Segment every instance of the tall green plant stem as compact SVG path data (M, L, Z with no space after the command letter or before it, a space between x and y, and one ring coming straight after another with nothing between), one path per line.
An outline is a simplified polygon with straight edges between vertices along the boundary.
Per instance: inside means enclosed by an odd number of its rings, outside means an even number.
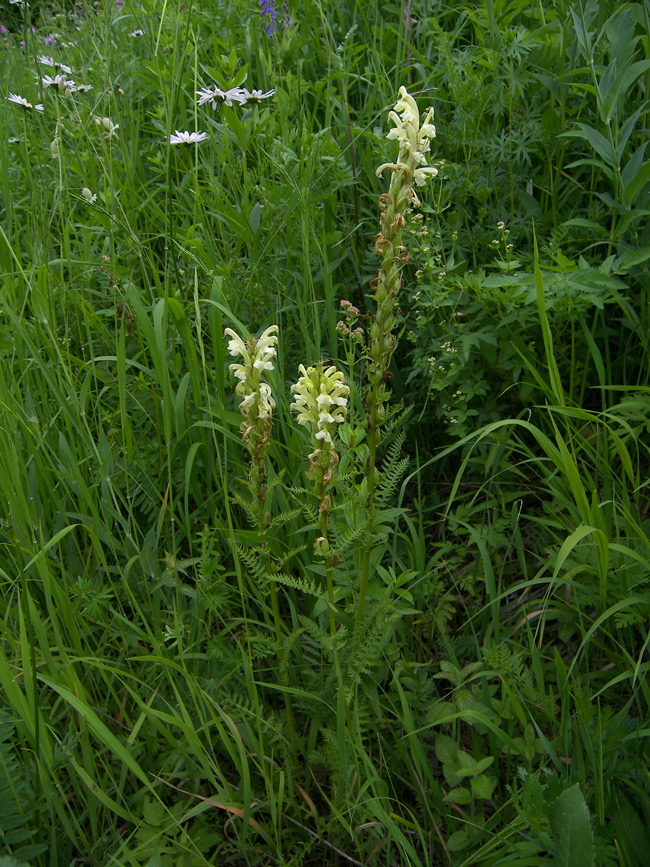
M263 459L255 460L255 455L251 464L251 473L250 480L254 488L254 496L253 509L258 521L260 537L260 546L262 550L266 572L272 575L275 571L275 564L269 553L268 531L269 517L265 510L265 500L267 489L266 481L267 477L266 469ZM287 672L282 673L282 654L283 644L282 621L280 613L277 586L271 581L269 586L276 638L278 649L278 662L284 687L289 687ZM287 692L283 692L291 747L294 760L297 764L298 758L297 745L291 697Z
M327 483L323 477L317 484L317 491L321 504L319 511L319 523L320 537L319 541L325 554L326 584L329 607L329 622L332 639L335 640L337 629L336 625L333 575L334 555L329 546L328 529L330 506L329 496L327 492ZM333 647L334 664L339 684L339 688L343 689L343 676L337 647L334 642ZM353 721L351 709L348 703L344 701L346 723L351 741L354 741L353 731Z
M380 230L375 237L375 249L382 260L373 287L376 310L370 333L366 373L368 385L365 392L366 424L369 453L366 466L367 488L366 507L368 512L369 530L363 554L359 594L354 628L359 628L363 617L369 577L377 479L376 460L381 438L381 428L390 415L386 405L391 393L386 384L391 357L397 345L396 326L399 313L398 298L402 283L401 269L409 256L402 243L406 213L420 204L413 185L423 185L429 177L435 177L438 173L437 167L427 166L427 154L436 131L432 123L433 108L429 108L422 122L416 102L404 87L400 87L400 98L388 116L394 125L386 137L399 142L398 160L394 163L384 163L375 172L380 177L386 169L391 171L389 191L379 197L380 217Z
M223 333L230 338L228 346L231 356L242 358L242 363L232 363L230 369L239 381L235 392L241 398L240 411L244 417L241 427L242 439L251 457L248 484L252 497L249 507L253 514L259 530L259 543L267 576L276 573L276 565L269 553L268 531L270 524L270 516L266 509L266 499L268 491L268 476L265 460L273 428L272 415L275 405L270 386L264 381L263 372L274 369L272 361L276 357L277 325L271 325L257 339L252 335L245 341L229 327ZM285 688L289 686L288 677L282 666L283 633L276 585L270 580L269 585L277 645L278 665ZM296 764L298 758L291 700L286 688L284 696L292 752Z
M319 517L320 541L324 548L325 554L326 587L328 595L329 609L329 621L332 638L336 635L335 603L334 598L333 569L333 555L329 548L328 530L329 512L329 500L326 493L326 484L321 481L318 486L318 494L321 501L321 508L319 512Z
M366 503L369 526L369 537L364 549L355 623L355 628L359 627L363 617L369 577L372 542L372 528L375 516L375 496L377 480L377 452L381 439L381 428L387 417L386 404L391 392L385 384L391 357L397 345L397 338L394 333L399 309L397 303L402 282L401 269L408 256L402 245L403 230L405 223L404 215L409 205L411 185L407 183L402 170L395 170L392 175L388 194L380 196L380 222L381 230L376 237L375 248L382 260L375 282L374 298L377 308L370 333L369 354L370 360L367 372L368 384L365 397L367 438L369 453L366 465L367 490Z

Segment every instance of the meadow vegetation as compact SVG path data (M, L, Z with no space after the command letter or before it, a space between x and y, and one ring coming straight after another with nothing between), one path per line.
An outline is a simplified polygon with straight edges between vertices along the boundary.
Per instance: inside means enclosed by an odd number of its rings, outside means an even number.
M374 865L381 867L646 867L650 841L650 630L650 153L650 2L490 0L446 4L438 0L117 0L9 2L0 10L0 865L131 867Z

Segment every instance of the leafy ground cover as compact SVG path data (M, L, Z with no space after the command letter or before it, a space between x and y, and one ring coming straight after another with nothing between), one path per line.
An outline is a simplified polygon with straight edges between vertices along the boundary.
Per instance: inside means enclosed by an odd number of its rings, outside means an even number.
M650 426L649 186L650 4L489 1L483 3L196 0L1 6L0 195L0 864L184 867L207 865L532 865L645 867L650 839L648 632L650 601L648 438Z

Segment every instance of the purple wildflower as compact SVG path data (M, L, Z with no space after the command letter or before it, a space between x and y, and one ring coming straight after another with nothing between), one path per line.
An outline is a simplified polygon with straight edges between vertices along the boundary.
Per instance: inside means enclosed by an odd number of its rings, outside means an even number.
M260 0L260 22L266 34L272 38L277 28L277 20L278 14L275 5L275 0Z
M4 25L0 24L0 34L4 35L8 33L8 31L6 27Z
M289 11L289 0L284 0L283 9L283 17L281 23L283 29L290 26L291 21Z
M124 4L124 0L115 0L115 6L117 11L119 11L123 8Z

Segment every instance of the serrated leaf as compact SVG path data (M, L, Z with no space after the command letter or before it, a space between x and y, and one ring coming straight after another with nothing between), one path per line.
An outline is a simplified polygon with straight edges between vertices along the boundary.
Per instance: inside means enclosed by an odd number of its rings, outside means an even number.
M459 765L463 772L468 771L475 773L477 764L476 760L469 754L459 749L456 757Z
M443 764L443 775L448 786L452 789L460 785L463 781L464 777L459 771L459 767L456 761L453 760Z
M436 737L435 744L435 753L438 759L444 764L454 760L459 750L457 742L451 737L445 734L441 734Z
M470 841L470 836L464 831L456 831L447 839L446 846L449 851L460 851L466 848Z
M470 790L466 788L459 787L450 790L445 799L457 805L468 805L473 802L474 798Z
M492 796L496 783L495 778L481 774L471 781L471 791L474 797L485 800L489 800Z
M628 251L619 257L617 264L617 272L625 271L634 266L650 259L650 246L646 246L644 247Z
M427 722L433 725L438 724L439 720L447 721L455 712L455 706L449 702L436 702L427 714Z
M494 756L487 756L477 762L475 770L476 774L481 774L494 763Z
M145 798L143 809L143 817L145 822L151 826L158 827L163 823L165 816L165 808L163 804L159 802L151 800L150 798Z

